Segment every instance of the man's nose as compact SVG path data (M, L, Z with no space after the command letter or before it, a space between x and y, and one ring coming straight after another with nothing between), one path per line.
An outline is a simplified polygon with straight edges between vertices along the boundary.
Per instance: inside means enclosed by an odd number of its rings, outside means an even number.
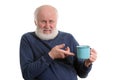
M50 23L48 22L46 22L46 26L44 27L49 28L50 27Z

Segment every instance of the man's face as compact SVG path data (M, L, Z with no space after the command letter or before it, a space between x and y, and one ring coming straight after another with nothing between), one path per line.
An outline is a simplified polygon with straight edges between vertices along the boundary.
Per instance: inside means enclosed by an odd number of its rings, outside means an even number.
M43 34L51 34L54 30L56 27L57 20L57 16L54 10L51 10L47 9L45 10L44 10L39 13L38 14L36 24L38 29L40 29Z

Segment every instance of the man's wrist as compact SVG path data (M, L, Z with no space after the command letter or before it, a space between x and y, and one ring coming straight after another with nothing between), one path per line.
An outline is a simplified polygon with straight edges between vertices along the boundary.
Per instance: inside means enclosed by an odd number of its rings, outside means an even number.
M93 63L89 60L86 60L84 64L85 64L86 67L88 67Z
M49 52L48 54L53 60L54 58L51 52Z

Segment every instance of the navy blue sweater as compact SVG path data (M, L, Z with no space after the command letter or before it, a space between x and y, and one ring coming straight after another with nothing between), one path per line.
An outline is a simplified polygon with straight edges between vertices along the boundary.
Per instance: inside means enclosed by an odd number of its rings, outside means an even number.
M76 46L79 45L78 43L71 34L59 31L59 33L56 38L55 38L51 40L42 40L38 38L35 34L35 32L30 32L23 35L21 39L20 46L20 62L23 78L26 80L77 80L77 75L82 78L88 77L87 76L91 69L91 66L87 68L87 67L84 66L84 61L82 60L78 60L76 56ZM70 47L71 52L75 53L75 56L69 56L64 59L58 59L52 60L48 54L48 53L51 49L57 45L61 44L64 43L65 45Z

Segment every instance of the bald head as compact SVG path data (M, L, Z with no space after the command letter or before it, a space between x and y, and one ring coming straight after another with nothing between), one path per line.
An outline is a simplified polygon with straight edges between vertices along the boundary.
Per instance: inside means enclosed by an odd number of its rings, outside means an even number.
M40 17L42 15L48 14L46 15L48 15L52 14L57 17L58 15L57 16L58 12L57 14L57 9L54 7L50 5L43 5L37 8L36 9L34 13L34 19L37 20L39 16Z

